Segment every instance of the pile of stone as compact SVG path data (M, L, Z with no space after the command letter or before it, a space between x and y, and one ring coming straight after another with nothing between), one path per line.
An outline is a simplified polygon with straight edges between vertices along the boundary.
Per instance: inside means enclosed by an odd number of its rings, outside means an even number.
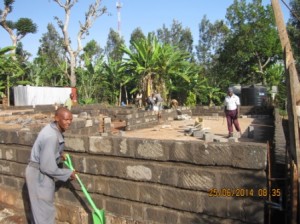
M211 132L210 128L204 127L203 124L203 118L201 117L197 117L193 126L188 128L184 130L185 134L185 135L189 135L203 140L206 142L238 142L238 138L240 138L241 137L239 133L233 133L227 138L215 135L215 134Z

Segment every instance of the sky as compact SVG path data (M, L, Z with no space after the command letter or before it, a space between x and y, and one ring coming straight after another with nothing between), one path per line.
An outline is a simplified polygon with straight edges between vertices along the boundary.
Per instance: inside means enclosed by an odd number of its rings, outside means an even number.
M132 31L137 28L140 27L145 35L160 28L165 24L167 28L171 28L172 21L176 20L181 23L183 28L190 28L194 41L195 46L199 39L199 25L204 15L206 15L208 20L212 22L225 18L227 8L233 3L233 0L162 0L120 0L122 7L120 11L121 19L121 33L127 45ZM46 33L48 23L52 23L61 34L54 17L56 16L64 21L64 10L56 3L52 0L16 0L13 6L13 11L7 17L8 20L16 21L20 18L30 18L38 27L38 32L35 34L28 34L22 40L23 48L34 56L36 55L42 35ZM83 40L83 44L93 39L104 49L110 28L118 32L118 15L116 5L117 0L102 0L101 5L106 7L110 15L104 14L95 21L90 31L90 35ZM83 23L88 7L95 0L79 0L72 9L69 28L72 43L76 43L76 38L79 28L79 21ZM0 26L0 48L11 45L11 41L7 32ZM286 21L289 16L288 9L281 3L282 11ZM271 0L262 0L264 5L271 4ZM3 0L0 2L0 9L3 9ZM286 0L287 4L290 1Z

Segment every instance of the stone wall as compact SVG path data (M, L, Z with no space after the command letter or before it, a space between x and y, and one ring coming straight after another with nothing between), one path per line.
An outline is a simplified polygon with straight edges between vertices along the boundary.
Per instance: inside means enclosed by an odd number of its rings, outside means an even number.
M261 194L266 187L266 176L267 152L265 144L253 143L209 143L163 140L157 140L129 138L114 136L83 135L66 133L66 149L71 155L76 169L98 207L105 209L107 215L108 223L168 223L172 224L227 223L264 223L264 199ZM17 206L21 208L28 207L27 193L24 184L24 172L32 145L36 137L37 133L26 131L6 131L0 130L0 203ZM88 223L89 217L86 202L78 184L74 182L60 185L56 194L57 216L58 220L76 224ZM234 188L240 196L229 195ZM252 188L254 196L250 195ZM223 195L216 195L219 191Z
M268 107L264 106L241 106L240 111L241 115L251 115L255 117L257 115L272 115L273 111L274 108L271 106ZM224 112L224 107L222 106L214 106L210 107L206 106L198 106L191 108L193 116L212 116L213 113L217 113L219 116L223 116Z

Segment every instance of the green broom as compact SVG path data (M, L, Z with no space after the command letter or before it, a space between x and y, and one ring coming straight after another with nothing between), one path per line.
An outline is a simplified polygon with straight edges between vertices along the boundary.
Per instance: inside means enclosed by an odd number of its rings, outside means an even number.
M99 210L96 206L89 194L84 185L77 174L75 174L76 178L80 185L82 190L91 206L93 209L92 218L93 216L93 224L105 224L105 217L104 210ZM66 154L66 159L64 162L69 169L74 170L71 159L69 154Z

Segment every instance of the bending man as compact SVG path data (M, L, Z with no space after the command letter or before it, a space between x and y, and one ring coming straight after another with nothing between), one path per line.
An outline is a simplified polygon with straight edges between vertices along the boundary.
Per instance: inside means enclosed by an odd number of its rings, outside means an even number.
M58 167L58 163L60 163L63 158L64 139L63 132L68 129L72 121L72 114L67 108L61 107L55 112L55 121L45 126L38 135L32 148L28 166L27 165L25 174L33 218L32 223L39 224L55 224L55 208L54 204L55 186L55 180L65 181L75 179L75 171L68 169L62 169Z

